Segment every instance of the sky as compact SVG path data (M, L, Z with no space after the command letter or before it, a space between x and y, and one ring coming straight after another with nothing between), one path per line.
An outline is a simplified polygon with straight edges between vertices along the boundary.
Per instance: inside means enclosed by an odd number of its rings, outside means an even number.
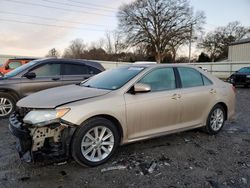
M45 56L50 49L55 48L62 54L64 50L70 43L74 39L79 38L83 39L87 44L93 41L97 41L104 36L106 31L111 31L117 28L117 21L116 14L118 9L122 4L130 2L134 0L46 0L0 0L0 54L11 55L33 56L40 57ZM204 11L206 16L206 24L204 25L205 31L212 31L215 27L225 25L229 22L239 20L244 26L250 26L250 0L189 0L195 11Z

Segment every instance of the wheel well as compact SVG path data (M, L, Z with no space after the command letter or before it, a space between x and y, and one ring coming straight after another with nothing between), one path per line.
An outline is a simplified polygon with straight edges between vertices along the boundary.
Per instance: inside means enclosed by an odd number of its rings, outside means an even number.
M0 89L0 92L6 92L12 96L12 98L13 96L16 102L20 99L20 97L17 92L14 91L10 89Z
M227 120L228 112L228 108L226 104L222 102L220 102L215 105L221 105L225 111L226 115L226 119L224 120Z
M123 130L121 125L119 121L114 117L110 115L102 114L101 115L97 115L90 118L88 119L91 119L97 117L101 117L109 120L113 123L115 124L119 134L120 138L120 142L121 142L124 135L123 134Z

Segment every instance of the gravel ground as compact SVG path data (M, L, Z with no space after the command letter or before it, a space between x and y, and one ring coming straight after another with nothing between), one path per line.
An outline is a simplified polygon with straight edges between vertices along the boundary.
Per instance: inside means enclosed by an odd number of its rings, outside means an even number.
M236 120L232 122L227 122L221 133L215 136L210 136L200 131L196 130L166 136L154 139L123 146L119 148L114 157L107 163L101 166L94 168L83 168L73 161L69 161L65 164L37 165L30 165L20 162L18 155L15 150L15 141L8 131L6 120L0 121L0 187L54 187L58 188L65 187L173 187L242 187L250 187L250 93L250 89L238 88L237 93Z

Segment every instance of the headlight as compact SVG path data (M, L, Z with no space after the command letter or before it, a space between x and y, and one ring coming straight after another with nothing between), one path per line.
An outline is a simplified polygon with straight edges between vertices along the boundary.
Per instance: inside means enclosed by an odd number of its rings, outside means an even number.
M245 76L248 78L250 78L250 75Z
M23 122L29 124L31 124L37 126L43 126L50 123L54 122L65 115L71 109L67 108L64 108L66 109L46 110L35 110L31 111L24 117Z

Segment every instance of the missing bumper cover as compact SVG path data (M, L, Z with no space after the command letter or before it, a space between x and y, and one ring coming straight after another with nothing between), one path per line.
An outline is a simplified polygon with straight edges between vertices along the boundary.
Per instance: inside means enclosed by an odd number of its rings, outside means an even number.
M22 123L18 119L18 115L16 114L11 115L9 120L10 124L9 123L9 128L13 135L17 137L18 141L16 147L19 154L20 158L26 162L34 162L48 159L50 160L54 158L57 161L66 160L69 156L69 149L70 145L71 137L74 133L75 127L71 125L67 125L65 122L61 124L54 125L54 124L39 128L28 128L24 127Z

